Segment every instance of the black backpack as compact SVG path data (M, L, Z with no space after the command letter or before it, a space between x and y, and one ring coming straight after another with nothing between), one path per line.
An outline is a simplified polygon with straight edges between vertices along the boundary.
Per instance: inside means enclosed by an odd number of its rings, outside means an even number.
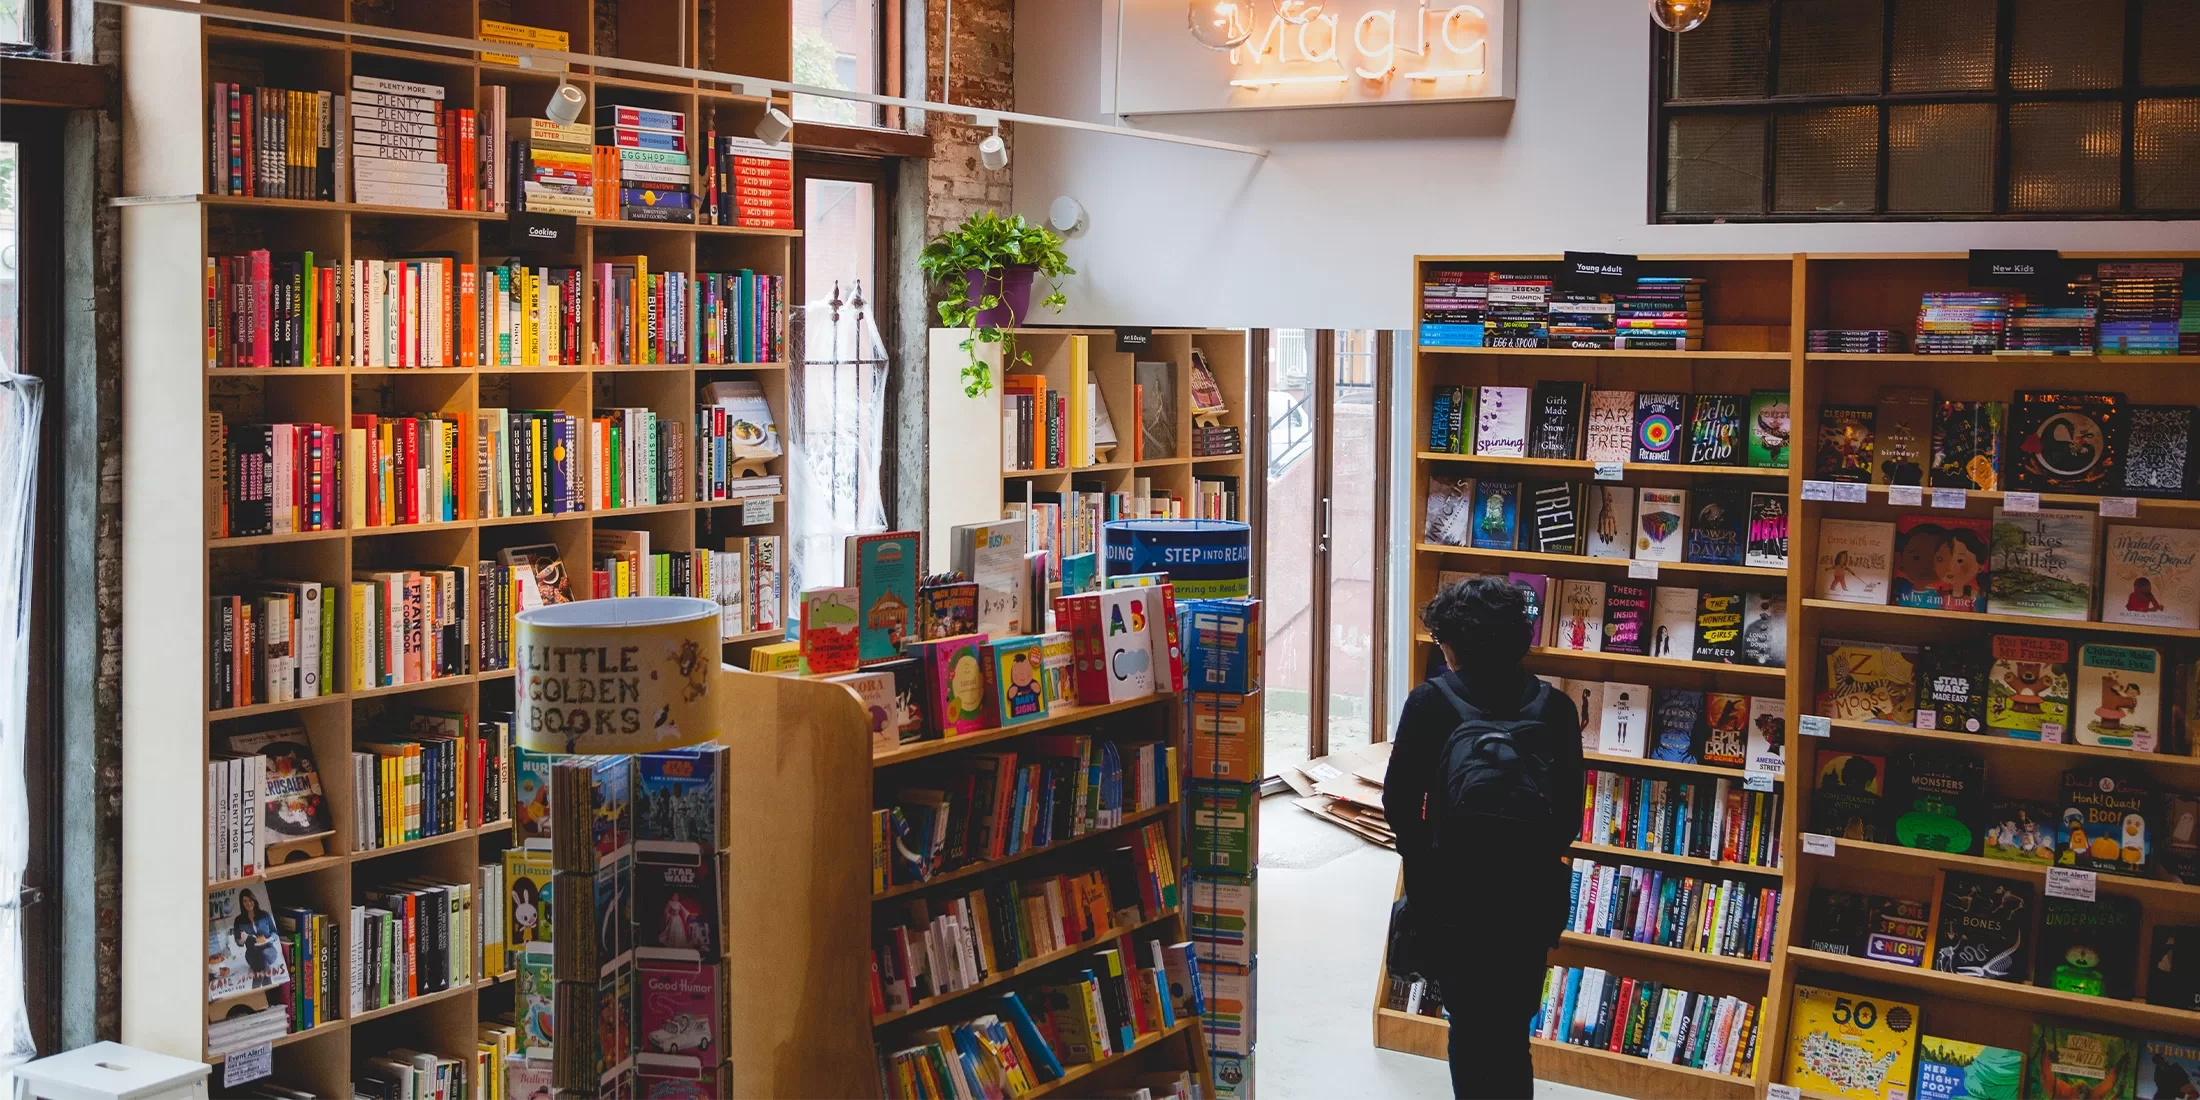
M1543 856L1557 830L1553 780L1554 762L1539 720L1524 717L1488 718L1454 691L1448 673L1432 681L1460 718L1448 736L1439 758L1440 787L1430 795L1428 813L1435 850L1447 857L1473 859L1501 850ZM1521 710L1541 713L1532 703ZM1539 692L1549 692L1548 685L1538 684Z

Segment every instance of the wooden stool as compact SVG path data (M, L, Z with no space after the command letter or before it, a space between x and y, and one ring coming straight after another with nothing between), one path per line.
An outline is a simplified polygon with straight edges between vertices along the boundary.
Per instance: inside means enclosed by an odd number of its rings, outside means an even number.
M207 1082L212 1066L105 1041L25 1064L14 1071L17 1096L54 1100L207 1100Z

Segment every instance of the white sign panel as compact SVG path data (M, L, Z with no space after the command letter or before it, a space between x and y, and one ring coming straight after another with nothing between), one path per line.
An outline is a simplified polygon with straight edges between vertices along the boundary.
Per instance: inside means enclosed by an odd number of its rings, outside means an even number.
M1275 108L1501 100L1514 98L1516 0L1191 0L1152 0L1116 0L1115 114L1124 115L1228 111Z

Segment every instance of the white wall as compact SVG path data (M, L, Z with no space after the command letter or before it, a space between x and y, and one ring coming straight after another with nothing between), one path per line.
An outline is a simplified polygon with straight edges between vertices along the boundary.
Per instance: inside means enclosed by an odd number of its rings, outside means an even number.
M1663 226L1647 224L1649 22L1641 0L1521 0L1518 95L1514 104L1373 107L1146 118L1146 127L1269 147L1267 158L1025 125L1014 137L1015 210L1041 220L1055 195L1071 194L1088 209L1088 227L1067 245L1075 275L1061 322L1091 324L1355 327L1407 327L1411 321L1410 257L1417 253L1536 254L1570 249L1640 253L1963 250L1973 247L2053 247L2072 250L2200 248L2200 223L1928 223ZM1019 0L1016 22L1017 109L1104 121L1104 0Z

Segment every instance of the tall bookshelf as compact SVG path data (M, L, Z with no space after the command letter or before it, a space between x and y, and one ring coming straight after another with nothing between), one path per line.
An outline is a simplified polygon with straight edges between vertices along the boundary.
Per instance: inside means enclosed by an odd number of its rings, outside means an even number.
M584 599L594 534L608 530L648 531L653 550L717 549L726 536L785 534L786 497L770 498L771 519L744 525L743 501L695 503L690 470L685 503L550 515L479 519L466 492L457 522L234 538L212 538L208 416L347 424L354 413L452 412L468 425L481 407L559 409L585 421L596 407L646 407L692 431L700 387L716 380L755 379L782 427L790 422L787 364L689 365L626 364L398 369L349 360L324 368L222 369L208 367L205 257L253 248L314 251L326 263L437 252L463 263L493 263L508 255L583 270L582 325L596 317L589 268L595 258L640 253L654 270L790 272L793 231L581 219L569 244L554 252L510 247L507 215L207 194L207 106L214 81L346 92L356 74L443 85L449 106L487 110L492 86L507 88L509 117L523 126L567 79L598 105L627 104L686 113L692 150L711 124L722 134L748 134L769 103L719 85L648 78L610 66L564 74L482 61L470 53L394 45L364 34L291 33L200 17L131 9L123 14L126 124L124 226L126 466L124 774L134 791L162 791L160 808L130 814L125 847L125 1041L189 1058L204 1053L204 898L225 884L205 881L205 762L229 732L295 722L310 732L337 832L331 855L269 868L260 876L278 905L299 903L340 918L363 889L417 875L464 882L511 843L510 822L482 824L471 806L466 829L396 847L352 853L347 753L385 714L427 709L481 713L513 710L513 673L481 668L474 607L463 608L470 653L460 676L292 702L208 711L207 600L255 577L288 577L342 586L358 568L473 565L508 547L554 543ZM473 38L480 18L565 30L575 52L789 78L793 63L784 4L659 5L631 0L578 0L531 8L496 0L378 4L318 0L266 6L304 15ZM359 1060L394 1045L470 1053L475 1023L511 1010L508 973L283 1037L274 1046L275 1078L326 1095L342 1095ZM747 647L781 636L783 629L728 639L725 657L741 666ZM339 601L339 629L356 612ZM769 464L786 485L784 457ZM350 683L341 657L335 687Z
M1627 1095L1749 1096L1786 1081L1789 1013L1799 984L1917 1003L1919 1033L2028 1051L2035 1023L2082 1027L2129 1036L2188 1036L2200 1030L2200 1013L2144 1003L2146 950L2154 926L2200 923L2200 887L2167 879L2099 875L2099 893L2136 899L2141 907L2139 1000L2111 1000L1822 952L1809 948L1804 924L1812 888L1856 891L1934 903L1936 874L1951 870L2031 882L2036 916L2046 873L2032 865L1841 838L1833 858L1805 853L1818 760L1833 750L1895 755L1915 748L1956 748L1985 760L1988 793L2056 803L2064 769L2102 764L2142 775L2159 791L2200 791L2200 756L2155 754L1833 720L1825 737L1801 735L1825 679L1819 640L1840 638L1912 644L2028 632L2092 642L2153 646L2165 652L2163 724L2175 695L2169 670L2200 651L2200 631L1840 603L1814 599L1817 534L1825 517L1885 520L1916 512L1988 517L2008 493L1972 490L1942 503L1892 504L1885 486L1870 487L1860 502L1817 499L1812 472L1818 411L1824 404L1873 404L1882 386L1931 386L1940 398L2011 401L2016 390L2059 388L2122 392L2131 404L2192 402L2195 356L1830 354L1807 352L1809 331L1820 328L1914 330L1921 293L1968 287L1968 256L1955 254L1644 256L1642 274L1704 276L1707 350L1690 352L1417 347L1413 394L1419 438L1426 440L1431 386L1531 385L1542 378L1578 379L1616 389L1735 393L1787 388L1794 430L1786 472L1625 464L1619 472L1627 485L1738 482L1757 491L1786 491L1789 514L1789 566L1785 572L1665 562L1658 583L1786 591L1787 667L1762 669L1537 649L1528 657L1531 672L1785 696L1788 720L1780 867L1770 872L1580 844L1574 852L1608 862L1662 865L1776 881L1783 892L1772 957L1764 962L1715 958L1569 933L1549 957L1553 964L1587 965L1698 991L1762 999L1754 1073L1739 1078L1535 1039L1538 1076ZM1622 579L1630 562L1518 551L1485 551L1418 543L1412 552L1415 601L1431 597L1439 571L1544 573L1557 578ZM1593 464L1480 458L1422 451L1416 460L1416 512L1425 510L1430 474L1454 469L1477 476L1591 478ZM1387 1008L1381 974L1373 1023L1377 1046L1442 1057L1446 1021ZM2200 529L2200 499L2139 498L2134 517L2101 522ZM1529 272L1556 268L1559 256L1417 257L1415 291L1432 264ZM1708 767L1591 755L1586 765L1646 774L1701 775ZM2200 260L2192 254L2068 254L2066 265L2087 269L2100 260ZM2040 507L2100 511L2101 497L2042 492ZM1418 634L1416 661L1430 660L1434 640Z

